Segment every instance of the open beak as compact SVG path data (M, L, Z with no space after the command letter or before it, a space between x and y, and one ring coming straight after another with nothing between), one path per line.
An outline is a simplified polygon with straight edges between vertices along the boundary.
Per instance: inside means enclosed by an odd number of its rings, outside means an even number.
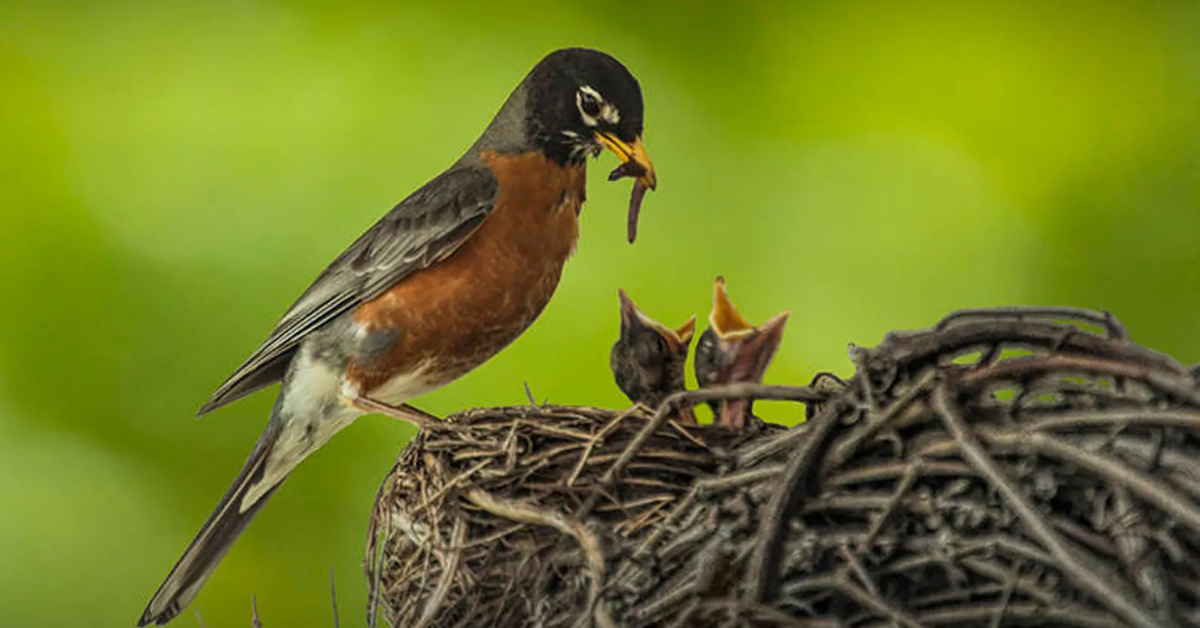
M681 327L677 328L674 332L680 343L685 346L689 344L694 334L696 320L696 316L692 315Z
M622 334L627 333L637 326L651 329L677 347L685 347L689 344L694 332L696 316L691 316L679 329L671 329L646 315L639 309L623 290L619 289L619 295L621 303L621 312Z
M746 381L761 382L764 375L782 340L784 330L790 313L785 311L773 317L760 326L756 327L740 348L733 370L732 381Z
M636 137L632 143L626 143L610 133L597 131L594 136L600 144L617 155L625 163L632 162L640 172L637 179L647 188L653 191L656 187L657 180L653 165L647 153L641 137Z
M749 329L732 332L732 337L726 339L722 342L723 350L727 351L732 361L727 367L723 368L718 383L752 382L760 383L781 342L784 329L789 316L789 312L782 312L760 326ZM744 399L728 400L722 402L714 422L734 429L740 429L744 427L750 414L752 401Z
M781 343L789 312L780 313L758 326L752 325L739 313L728 297L723 276L718 276L714 282L713 305L709 318L710 326L718 339L719 349L725 355L729 365L718 377L718 383L759 382Z
M622 331L624 332L632 328L635 322L641 318L641 312L633 302L622 289L619 289L621 320Z
M713 303L709 318L710 325L720 337L727 337L735 332L744 332L755 328L738 311L730 300L726 291L724 276L718 276L714 282Z

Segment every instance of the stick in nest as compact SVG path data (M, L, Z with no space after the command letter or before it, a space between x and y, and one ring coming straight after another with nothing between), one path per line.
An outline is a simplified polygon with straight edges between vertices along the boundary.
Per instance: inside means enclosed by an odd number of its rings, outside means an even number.
M598 537L577 520L568 519L553 509L540 508L527 504L499 498L479 489L471 489L465 494L468 500L491 514L504 519L550 527L574 538L585 555L590 571L590 607L598 600L606 571L604 554ZM616 625L603 607L598 607L596 619L603 628L615 628Z

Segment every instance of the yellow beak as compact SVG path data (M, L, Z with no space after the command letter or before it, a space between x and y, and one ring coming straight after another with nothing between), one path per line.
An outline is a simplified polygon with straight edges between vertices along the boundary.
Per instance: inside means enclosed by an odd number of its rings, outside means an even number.
M657 181L653 165L647 153L642 139L638 137L631 143L624 142L615 136L609 133L597 131L595 137L600 144L617 155L624 163L633 162L642 170L638 178L645 186L651 190L655 189Z
M723 276L718 276L714 282L713 303L709 318L710 325L719 336L727 336L734 333L751 331L755 328L741 315L728 297Z

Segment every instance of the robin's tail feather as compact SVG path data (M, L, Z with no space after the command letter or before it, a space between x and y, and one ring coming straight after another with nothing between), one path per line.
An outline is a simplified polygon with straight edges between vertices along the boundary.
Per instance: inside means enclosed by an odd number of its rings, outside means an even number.
M284 474L269 474L264 477L270 455L278 439L280 431L276 416L272 416L267 428L259 439L240 473L150 601L139 621L138 626L152 624L163 625L170 621L189 605L235 541L282 481ZM242 504L243 499L253 489L261 495L251 505ZM276 484L264 490L256 485L273 478ZM280 409L277 402L275 413Z

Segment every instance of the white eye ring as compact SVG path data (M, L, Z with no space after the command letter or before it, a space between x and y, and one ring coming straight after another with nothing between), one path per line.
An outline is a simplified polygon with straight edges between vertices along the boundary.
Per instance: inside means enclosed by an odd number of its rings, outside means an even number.
M594 127L598 125L598 117L604 117L605 109L608 106L598 92L589 86L581 86L576 93L576 104L580 114L585 124L590 127Z
M584 124L589 127L596 128L601 121L615 127L620 121L620 116L616 107L609 103L594 89L585 85L579 88L576 93L576 104Z

